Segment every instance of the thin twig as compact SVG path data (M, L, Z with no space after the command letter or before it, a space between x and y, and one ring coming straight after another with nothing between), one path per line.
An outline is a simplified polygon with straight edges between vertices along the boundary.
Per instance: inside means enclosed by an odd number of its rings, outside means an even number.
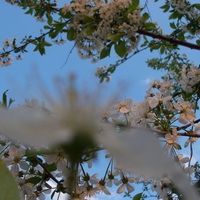
M52 180L54 180L57 184L61 184L60 183L50 172L47 168L38 158L37 156L35 159L37 162L44 170L49 176Z

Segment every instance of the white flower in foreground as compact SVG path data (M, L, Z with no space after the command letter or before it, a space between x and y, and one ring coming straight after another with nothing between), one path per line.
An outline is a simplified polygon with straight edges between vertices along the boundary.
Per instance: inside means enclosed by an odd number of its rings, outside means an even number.
M7 109L0 109L0 133L8 137L9 139L30 145L39 147L43 146L54 145L62 143L72 143L75 137L80 139L78 140L81 144L93 145L96 135L98 127L98 123L101 119L101 114L98 115L96 103L96 99L94 98L92 99L86 95L80 95L73 87L73 83L66 83L62 81L56 83L56 88L58 92L57 99L52 98L49 94L45 93L46 100L49 110L44 107L44 105L38 106L38 102L35 98L32 101L26 100L26 105L24 106ZM82 152L84 147L73 147L72 144L69 148L72 154L73 153L74 148L78 148ZM71 85L67 89L65 85Z

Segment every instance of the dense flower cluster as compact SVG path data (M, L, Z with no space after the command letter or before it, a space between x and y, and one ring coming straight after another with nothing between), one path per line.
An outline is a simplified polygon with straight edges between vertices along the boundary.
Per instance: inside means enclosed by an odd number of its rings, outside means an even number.
M118 40L121 35L126 44L127 49L127 53L128 53L137 47L139 41L139 37L135 34L139 27L141 22L140 12L139 8L129 13L128 9L132 4L131 0L125 0L116 1L112 0L107 3L103 1L95 0L94 1L84 0L85 1L76 0L69 4L65 4L62 9L63 13L70 12L73 16L73 22L69 25L68 30L72 29L76 31L77 34L76 39L76 45L78 49L79 55L83 58L93 58L93 61L97 61L101 51L104 48L108 41Z
M189 1L185 0L170 0L170 4L175 7L178 12L182 14L188 14L188 11L190 7L190 5Z
M192 6L190 2L187 0L170 0L169 2L172 7L180 14L183 16L182 21L181 19L181 24L183 31L187 32L188 34L187 38L189 39L193 39L195 37L192 35L197 34L199 34L200 33L199 28L196 27L192 25L192 24L191 22L190 24L188 19L191 19L193 21L193 24L196 23L197 20L198 22L199 15L199 11L198 7L196 10L195 6Z

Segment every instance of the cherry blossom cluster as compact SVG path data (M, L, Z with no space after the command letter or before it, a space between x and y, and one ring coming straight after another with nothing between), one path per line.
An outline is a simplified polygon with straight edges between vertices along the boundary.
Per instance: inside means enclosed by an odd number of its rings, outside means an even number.
M135 37L135 34L141 22L140 12L139 8L130 13L126 12L132 3L131 0L125 0L116 1L112 0L107 3L103 1L93 0L95 1L83 0L85 1L76 0L67 5L66 3L62 9L63 13L70 12L73 16L73 20L68 29L72 28L76 31L77 35L76 40L76 45L78 49L79 55L83 58L93 58L94 63L97 59L98 61L98 56L109 40L113 40L116 35L123 37L126 43L127 48L127 52L129 52L137 47L139 41L139 37ZM128 13L127 16L123 14ZM80 23L84 21L86 23Z
M170 0L170 4L175 7L178 12L182 14L188 14L188 9L190 8L190 4L189 1L185 0Z
M6 2L11 4L14 5L21 6L22 2L19 0L5 0ZM58 3L58 0L52 0L52 2L57 3Z
M185 92L189 92L187 93L194 92L196 90L197 90L198 85L200 78L200 68L193 65L195 64L193 63L188 67L185 65L183 65L181 72L180 82L181 86Z
M16 38L12 38L14 39L5 39L3 42L3 48L0 48L0 66L4 67L7 66L11 65L12 63L13 58L12 57L9 51L10 50L14 49L15 47L16 49ZM20 55L22 54L18 54L16 57L17 60L21 60L24 58Z
M198 21L199 15L199 9L195 9L195 7L191 6L191 3L189 1L185 0L170 0L169 2L172 7L175 8L176 11L182 15L185 16L185 20L182 20L181 22L182 28L184 31L189 33L189 35L186 37L189 39L193 39L193 35L195 34L199 34L200 32L198 28L195 28L195 32L193 27L189 25L188 24L188 19L190 18L195 24L195 21ZM191 29L193 29L194 34L190 34L191 33Z

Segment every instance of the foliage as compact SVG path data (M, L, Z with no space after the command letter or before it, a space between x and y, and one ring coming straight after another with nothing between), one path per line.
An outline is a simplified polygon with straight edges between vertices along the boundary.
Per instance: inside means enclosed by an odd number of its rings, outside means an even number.
M165 69L167 73L159 80L152 81L147 91L143 102L135 102L129 98L111 105L107 104L100 109L92 97L86 97L74 88L74 77L70 75L69 82L56 83L59 92L56 100L49 94L45 94L45 103L35 99L26 99L25 104L17 107L12 107L13 99L7 99L7 91L3 92L0 111L1 155L0 166L1 174L6 182L6 187L13 188L10 199L17 199L17 187L13 179L17 182L21 199L44 199L48 192L53 200L56 193L63 193L68 195L70 199L81 200L102 192L106 195L111 195L109 187L114 187L119 195L123 193L134 200L152 197L159 199L198 199L199 197L191 183L199 187L199 164L191 165L194 144L199 137L200 124L197 115L199 109L200 89L200 68L188 59L186 55L182 55L178 52L181 45L192 49L200 50L199 29L200 11L200 3L192 4L186 0L167 0L160 8L163 12L169 14L169 25L172 33L166 35L156 23L151 21L151 17L148 11L148 0L143 4L138 0L104 1L74 0L60 8L57 3L50 0L31 1L17 0L6 0L7 2L18 6L25 10L25 14L32 15L38 20L44 22L43 29L38 37L27 36L22 39L18 46L16 37L12 40L5 39L0 55L0 66L9 66L12 62L12 54L17 53L16 59L22 59L22 54L27 52L27 45L34 45L33 51L37 51L43 56L47 47L52 47L52 42L56 44L64 44L66 40L73 41L81 58L90 58L94 62L110 56L113 50L121 58L107 68L103 67L98 68L95 74L101 81L110 81L111 74L122 64L137 54L147 49L160 52L161 57L149 59L146 64L154 69ZM103 175L96 174L91 175L89 171L99 156L100 152L104 152L107 164ZM185 157L178 152L184 148L189 148L191 156ZM142 184L142 192L133 194L136 184ZM184 144L179 142L180 136L187 138ZM55 188L50 184L51 180L56 184ZM190 178L191 184L185 176L184 172ZM1 184L0 189L2 196L4 191ZM5 161L8 171L4 166Z

